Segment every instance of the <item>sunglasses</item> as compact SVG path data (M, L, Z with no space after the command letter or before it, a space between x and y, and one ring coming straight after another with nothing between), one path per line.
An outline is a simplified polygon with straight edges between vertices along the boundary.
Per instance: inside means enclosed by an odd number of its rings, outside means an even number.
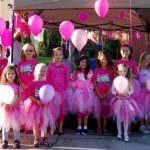
M33 50L32 49L29 49L25 50L25 52L33 52Z

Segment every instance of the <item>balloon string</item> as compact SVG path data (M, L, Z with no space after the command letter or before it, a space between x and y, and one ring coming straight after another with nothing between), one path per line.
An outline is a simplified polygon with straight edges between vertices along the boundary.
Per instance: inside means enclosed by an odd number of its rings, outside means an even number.
M130 37L129 38L131 46L132 46L132 0L128 0L130 1Z
M66 45L66 50L68 50L68 42L66 40L65 47Z

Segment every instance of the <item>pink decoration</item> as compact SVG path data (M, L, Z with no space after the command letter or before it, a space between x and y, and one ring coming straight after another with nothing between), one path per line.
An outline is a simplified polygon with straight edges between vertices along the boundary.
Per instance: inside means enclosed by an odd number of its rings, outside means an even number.
M123 9L121 12L120 10L120 19L123 20L124 20L125 17L125 13Z
M1 36L4 32L6 28L6 23L4 19L0 17L0 34Z
M149 92L150 92L150 79L149 79L146 84L146 86Z
M125 94L127 92L128 86L128 79L127 81L126 77L122 76L119 76L115 78L114 81L114 85L118 93L123 94Z
M0 102L7 104L12 104L14 101L14 92L13 88L9 87L11 86L5 85L0 85L0 94L1 92L0 97Z
M20 26L19 26L21 33L28 37L30 36L30 30L28 25L23 19L20 23Z
M21 15L17 14L15 14L14 17L14 26L15 30L17 28L19 28L21 21Z
M87 39L87 34L84 30L80 29L76 29L73 33L71 38L73 45L78 49L76 50L81 51L84 46L86 45L88 38Z
M88 20L89 16L88 12L84 11L82 11L81 13L80 11L79 17L80 21L83 21L84 22Z
M1 35L1 42L3 46L11 46L12 44L12 30L8 29L5 29L4 33Z
M55 94L55 90L54 89L51 85L47 84L46 84L40 88L39 92L39 96L42 103L47 103L52 100Z
M43 21L41 17L37 15L34 15L30 17L28 23L30 29L33 34L37 36L42 30L43 25Z
M62 37L67 41L70 39L74 31L74 24L73 26L72 22L68 21L64 21L60 24L59 29L59 31Z
M141 38L141 36L140 32L136 32L136 38L139 39Z
M113 33L111 32L108 33L108 38L111 39L113 35Z
M104 18L106 15L109 9L109 4L107 0L97 0L95 3L95 10L98 16Z

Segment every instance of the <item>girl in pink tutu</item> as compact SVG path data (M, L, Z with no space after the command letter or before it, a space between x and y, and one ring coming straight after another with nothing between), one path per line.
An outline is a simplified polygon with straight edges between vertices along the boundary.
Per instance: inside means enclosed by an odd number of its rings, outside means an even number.
M93 89L93 84L91 80L93 73L91 69L90 71L89 65L89 61L87 57L85 56L81 56L79 59L77 66L77 69L73 71L73 76L72 81L73 91L72 96L70 99L70 103L71 108L69 108L72 114L73 113L77 113L78 123L78 128L76 134L81 134L86 135L88 130L88 128L87 126L89 113L92 113L93 111L94 101L96 97L94 92ZM82 119L83 121L83 130L82 127Z
M131 81L131 71L129 67L127 65L123 64L119 64L118 66L117 64L117 74L121 76L125 76L128 80L128 86L124 92L123 94L119 93L115 87L115 83L113 81L112 90L112 94L115 96L111 99L110 103L111 111L111 115L116 118L117 126L118 133L117 138L120 139L122 138L122 123L123 121L124 133L124 141L129 141L128 130L129 123L130 123L135 120L135 117L138 117L140 114L140 110L136 102L132 97L131 95L134 93L134 89L133 85Z
M28 85L34 78L34 69L36 65L37 64L38 64L37 56L34 45L31 43L26 43L22 48L20 59L21 59L18 64L17 67L19 74L19 75L23 89L26 89ZM32 131L23 126L22 129L23 131L24 129L27 134L33 133L32 132ZM26 100L25 102L24 100L25 108L25 110L30 101Z
M31 101L30 105L28 106L27 113L27 126L31 128L32 127L33 127L34 137L34 147L39 147L40 145L40 133L43 134L42 137L42 144L45 144L43 145L48 146L49 145L47 135L47 127L50 126L51 130L54 130L56 125L56 117L54 112L54 108L52 100L46 103L42 103L40 100L39 95L39 91L42 86L48 84L48 83L46 80L46 75L47 67L45 64L41 63L36 65L34 73L35 79L32 81L30 83L26 91L28 96Z
M16 70L15 66L9 65L5 67L1 78L1 85L7 85L11 87L14 91L14 98L11 104L9 104L2 102L1 105L2 106L0 109L1 109L0 114L0 126L2 129L2 139L3 143L2 144L2 148L7 148L8 144L8 130L9 132L10 128L13 128L14 134L14 148L20 148L20 129L21 125L25 123L24 117L23 106L21 102L21 96L23 93L22 89L20 85L20 80L18 76L17 70Z
M109 112L110 108L109 104L110 94L110 87L112 83L113 77L112 61L110 56L108 55L107 51L102 50L104 51L98 51L97 63L97 67L94 71L93 77L92 78L94 85L95 91L99 99L101 106L101 111L98 118L97 125L97 132L100 133L107 134L107 130L106 126L108 117L109 117ZM101 120L100 118L101 115Z
M22 48L20 59L21 59L18 64L17 67L19 73L19 77L20 77L24 90L28 85L30 81L31 82L34 78L34 69L36 65L37 64L38 64L37 56L34 45L31 43L26 43Z
M148 91L147 87L146 89L146 84L147 82L150 78L150 68L149 70L150 63L150 53L146 52L143 52L140 57L139 64L139 79L141 86L140 101L143 107L143 119L141 119L141 123L140 130L141 132L146 134L150 132L150 91ZM148 126L146 128L146 124L147 122Z
M59 134L63 134L63 125L65 117L67 113L67 106L66 95L67 97L66 91L68 87L69 83L69 73L68 66L62 63L63 57L63 52L62 48L58 47L53 49L53 60L48 66L47 75L46 80L47 78L48 83L52 85L57 93L60 95L61 99L60 109L59 120Z

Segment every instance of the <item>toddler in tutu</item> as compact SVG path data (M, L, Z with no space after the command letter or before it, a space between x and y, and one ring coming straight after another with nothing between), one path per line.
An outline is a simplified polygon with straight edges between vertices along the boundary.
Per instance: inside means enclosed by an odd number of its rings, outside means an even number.
M117 138L120 139L122 138L122 123L123 121L124 133L124 141L129 141L128 130L129 123L135 120L135 118L139 116L140 114L140 110L136 102L132 97L131 95L134 93L133 82L131 82L131 71L129 67L127 65L123 64L119 64L117 67L117 74L121 76L125 76L126 77L128 81L128 85L124 92L123 93L121 92L120 94L120 90L117 90L116 85L113 81L112 90L112 94L115 96L111 99L110 103L111 111L111 115L116 118L117 126L118 133ZM122 82L121 84L123 84Z
M13 100L10 105L6 102L5 104L5 100L1 103L0 114L0 126L2 129L2 148L4 148L4 149L8 147L8 132L12 127L14 134L14 148L20 148L20 128L25 122L24 117L23 106L21 102L21 96L23 93L23 91L20 85L20 80L18 76L17 70L16 70L15 66L9 65L5 67L1 78L1 85L7 85L11 87L14 91L14 96Z
M150 91L148 91L147 87L146 89L146 84L147 82L150 78L150 68L149 70L150 62L150 54L147 52L143 52L140 57L139 66L139 79L141 86L140 101L141 99L140 103L142 104L143 108L143 119L141 121L140 132L144 133L146 134L150 132ZM147 124L149 126L144 126Z
M31 128L33 125L34 139L34 147L39 147L40 145L40 134L41 132L42 140L42 144L45 144L43 145L48 146L49 145L47 135L47 127L50 126L51 130L53 130L55 129L56 117L54 111L53 100L51 100L45 103L41 102L39 95L40 88L48 83L46 80L46 75L47 67L45 64L41 63L36 65L34 73L35 79L32 81L31 82L26 90L26 93L31 101L30 105L28 105L27 112L27 123L26 125Z
M97 132L100 133L107 134L107 132L106 125L109 114L110 106L109 107L110 91L110 87L112 83L113 77L112 62L111 58L107 52L103 50L98 52L97 63L97 67L94 71L93 77L92 78L94 85L95 91L99 99L101 106L101 111L97 119L98 119L97 124ZM101 120L100 118L101 115Z
M49 63L48 67L47 74L46 78L49 84L51 84L54 88L57 94L61 97L61 101L60 104L57 109L61 110L60 111L59 116L59 129L58 134L63 134L63 125L65 117L67 113L67 102L66 98L67 96L66 92L68 88L70 77L69 78L69 73L68 66L62 63L63 59L63 49L60 47L58 47L53 49L53 59L51 63ZM56 96L55 101L57 103L59 103L59 98L58 100Z
M95 94L93 90L93 84L91 80L93 73L91 69L90 71L89 65L89 61L87 57L85 56L81 56L79 59L77 66L78 68L75 70L73 72L72 84L73 92L69 102L70 104L69 103L70 108L69 109L71 113L77 113L78 123L78 128L76 133L86 135L87 133L88 128L87 127L89 113L91 113L93 112L94 102L96 98ZM82 130L82 128L82 119L84 125Z

